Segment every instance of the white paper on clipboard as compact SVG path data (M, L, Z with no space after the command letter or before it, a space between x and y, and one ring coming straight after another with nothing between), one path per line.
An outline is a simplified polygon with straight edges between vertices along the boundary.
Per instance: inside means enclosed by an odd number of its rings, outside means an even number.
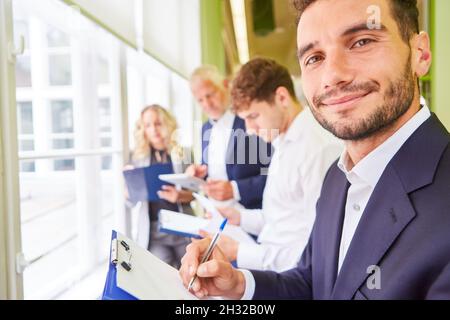
M198 298L191 294L183 285L177 270L156 257L148 251L140 247L134 242L121 234L117 232L118 248L117 281L117 286L141 300L198 300ZM122 261L128 262L132 269L128 271L121 266ZM124 240L128 247L128 251L119 243Z
M193 193L193 197L194 196L196 200L198 200L201 206L208 212L212 215L212 219L221 218L222 218L222 216L215 206L213 202L204 196L200 194L196 193Z
M200 186L204 184L205 180L182 173L183 174L163 174L159 175L159 179L165 181L166 181L172 184L180 186L183 188L188 189L194 191L198 191L200 190Z

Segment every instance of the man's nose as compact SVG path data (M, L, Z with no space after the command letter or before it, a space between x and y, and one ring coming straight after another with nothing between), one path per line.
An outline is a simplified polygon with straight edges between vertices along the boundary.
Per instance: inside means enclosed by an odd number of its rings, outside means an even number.
M342 50L337 50L337 49L328 53L326 58L324 62L322 73L322 89L328 90L335 87L338 87L351 82L354 77L351 67L349 63L348 58Z

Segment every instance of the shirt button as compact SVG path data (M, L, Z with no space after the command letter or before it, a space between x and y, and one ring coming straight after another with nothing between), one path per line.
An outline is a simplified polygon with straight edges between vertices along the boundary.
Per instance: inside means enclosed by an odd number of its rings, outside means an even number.
M360 211L361 208L360 207L358 204L354 204L353 207L354 210L356 211Z

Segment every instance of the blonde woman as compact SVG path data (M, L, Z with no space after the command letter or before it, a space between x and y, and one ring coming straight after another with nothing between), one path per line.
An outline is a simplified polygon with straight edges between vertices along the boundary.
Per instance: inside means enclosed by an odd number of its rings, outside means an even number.
M177 126L175 118L165 109L158 105L151 105L144 108L136 124L135 135L135 149L132 154L131 165L126 166L125 170L140 167L145 167L157 163L172 163L175 173L183 173L190 163L191 153L188 149L178 146L175 138ZM177 190L172 186L164 186L158 193L160 201L141 202L139 212L137 242L164 261L178 269L181 258L184 254L186 245L190 242L187 238L162 233L158 232L158 211L164 209L192 214L194 214L189 204L193 199L191 192L183 190ZM133 206L128 200L128 205Z

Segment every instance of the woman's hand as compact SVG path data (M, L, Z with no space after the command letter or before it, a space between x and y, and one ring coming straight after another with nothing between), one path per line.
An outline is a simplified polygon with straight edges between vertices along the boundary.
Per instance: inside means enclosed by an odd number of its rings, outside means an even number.
M185 173L190 176L197 177L202 179L206 177L208 169L207 165L198 165L192 164L194 165L190 165L186 170Z
M158 191L157 193L160 198L172 203L180 202L181 203L188 203L194 199L192 195L192 192L185 190L177 190L175 186L164 185L163 187L162 185L162 190Z

